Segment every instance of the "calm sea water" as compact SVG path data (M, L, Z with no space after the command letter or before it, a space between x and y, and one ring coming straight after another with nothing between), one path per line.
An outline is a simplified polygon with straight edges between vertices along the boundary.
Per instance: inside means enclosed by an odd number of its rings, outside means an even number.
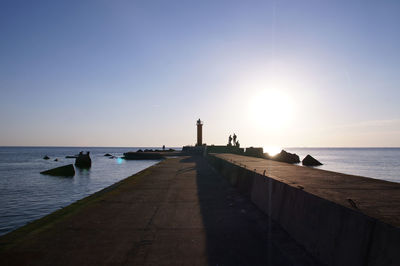
M315 168L356 175L363 176L390 181L395 182L400 182L400 148L285 148L286 151L299 155L301 161L308 153L325 165L323 165Z
M157 160L126 161L118 158L110 159L104 156L105 152L120 157L124 152L137 150L137 148L113 148L39 147L0 147L0 235L4 234L32 221L70 204L142 170L158 162ZM42 171L67 164L75 163L75 159L66 159L65 155L74 155L82 151L90 151L92 160L92 167L88 170L80 171L76 168L76 175L72 178L49 176L38 174ZM47 154L51 159L47 160L41 159ZM56 157L59 161L55 162Z
M142 161L127 161L120 159L110 159L104 156L105 152L120 157L124 152L137 150L137 148L109 148L31 147L0 147L0 235L7 233L29 222L39 218L89 195L144 169L158 162L154 160ZM302 160L308 153L325 164L317 168L345 173L364 176L396 182L400 182L400 148L284 148L289 152L297 153ZM93 164L91 170L77 171L73 178L68 178L40 175L39 172L55 167L67 164L74 163L74 159L65 159L65 155L76 155L81 150L90 151ZM41 159L47 154L51 159L47 160ZM55 158L59 158L59 162L54 162Z

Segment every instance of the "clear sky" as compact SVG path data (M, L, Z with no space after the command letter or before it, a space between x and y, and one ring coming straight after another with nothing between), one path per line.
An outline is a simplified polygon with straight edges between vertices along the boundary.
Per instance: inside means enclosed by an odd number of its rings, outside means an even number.
M198 118L204 120L204 141L208 144L226 144L228 135L235 132L243 146L319 147L346 146L400 146L400 1L331 1L325 0L305 1L171 1L99 1L35 1L1 0L0 7L0 145L113 146L179 146L195 143L195 123Z

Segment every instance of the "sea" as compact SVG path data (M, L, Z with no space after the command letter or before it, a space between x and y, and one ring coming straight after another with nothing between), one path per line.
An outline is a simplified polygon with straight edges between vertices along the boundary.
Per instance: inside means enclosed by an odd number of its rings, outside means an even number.
M128 161L121 158L124 152L138 150L138 147L124 148L116 147L0 147L0 236L26 224L98 191L159 162L159 160L146 160ZM283 148L289 152L298 154L302 160L308 153L324 164L316 168L355 175L365 176L400 183L400 148L290 148ZM64 156L77 154L81 151L89 151L92 159L92 167L88 170L77 170L75 177L60 177L41 175L40 172L59 166L74 163L74 159L68 159ZM112 154L115 158L103 156L107 153ZM45 155L50 157L49 161L43 159Z
M295 153L302 159L309 154L324 164L315 168L354 175L362 176L400 183L400 148L285 148L285 150L291 153Z
M123 152L135 151L140 148L62 147L0 147L0 236L15 229L98 191L159 162L159 160L122 160ZM90 151L90 156L92 160L92 167L88 170L79 170L77 167L75 177L60 177L43 175L39 172L60 166L74 163L75 159L68 159L64 156L77 154L81 151ZM112 154L115 158L103 156L107 153ZM50 160L44 160L43 156L49 156Z

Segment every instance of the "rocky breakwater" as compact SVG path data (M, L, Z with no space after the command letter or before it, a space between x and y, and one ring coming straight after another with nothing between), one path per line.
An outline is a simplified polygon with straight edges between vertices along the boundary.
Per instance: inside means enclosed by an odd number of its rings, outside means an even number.
M128 152L124 153L124 155L123 159L130 160L153 160L164 159L164 155L159 152L144 152L140 150L136 152Z
M128 160L158 160L167 158L169 156L180 156L184 154L180 151L176 151L172 149L164 150L159 150L155 149L155 150L151 149L147 149L143 150L139 149L138 151L134 152L126 152L122 158Z

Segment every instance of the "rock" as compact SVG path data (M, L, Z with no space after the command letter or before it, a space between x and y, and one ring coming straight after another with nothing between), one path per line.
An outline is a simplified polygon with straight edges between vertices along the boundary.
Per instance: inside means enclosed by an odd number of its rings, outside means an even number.
M314 158L310 155L308 155L302 160L302 164L306 166L318 166L323 165L323 164Z
M57 162L58 160L58 159L57 157L56 159L53 160Z
M71 177L75 175L75 170L72 164L68 164L70 165L67 165L51 169L46 171L41 172L39 173L45 175L60 176L71 176Z
M112 156L111 154L107 153L103 156L109 157Z
M51 158L47 156L47 155L43 157L43 159L48 160Z
M293 164L298 163L300 163L300 159L298 155L297 154L289 153L284 150L282 150L279 154L270 157L272 160L289 163Z
M67 158L76 158L79 156L77 155L68 156L70 155L64 157Z
M85 154L82 153L84 152L80 152L78 156L75 161L75 166L79 167L80 168L90 168L91 166L91 160L90 155L89 157L90 152L88 152Z
M136 152L142 152L144 151L140 149Z

